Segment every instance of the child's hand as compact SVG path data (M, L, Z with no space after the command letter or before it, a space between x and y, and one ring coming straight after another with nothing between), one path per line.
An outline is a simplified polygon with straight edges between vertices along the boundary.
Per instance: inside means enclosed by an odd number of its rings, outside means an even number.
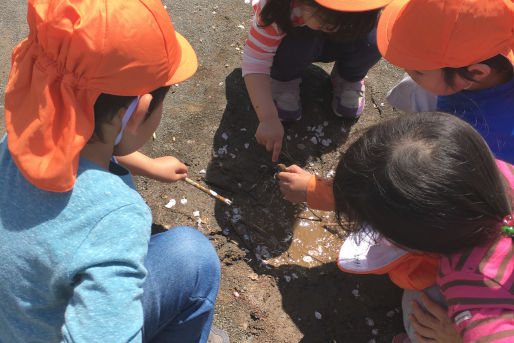
M311 174L303 169L296 165L292 165L287 167L285 172L278 173L278 177L280 181L280 189L285 198L293 203L304 202L306 201L307 190L308 182L311 177Z
M261 121L257 129L255 136L258 143L264 145L267 151L272 151L272 161L275 162L277 161L281 150L282 145L282 141L284 134L284 130L282 124L277 116L264 121Z
M186 178L188 169L186 165L185 165L176 158L172 156L165 156L152 159L151 166L149 169L150 176L149 174L148 176L159 181L166 182L175 182Z
M447 310L440 305L431 300L425 293L421 293L421 300L427 311L426 313L415 300L411 304L413 313L410 317L412 326L416 331L415 335L417 340L421 343L429 342L448 343L455 343L462 342L461 337L448 315Z

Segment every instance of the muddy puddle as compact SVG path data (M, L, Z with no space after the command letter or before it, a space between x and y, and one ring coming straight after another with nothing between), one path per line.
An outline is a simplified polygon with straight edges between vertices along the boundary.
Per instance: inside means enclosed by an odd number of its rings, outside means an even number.
M284 265L298 265L307 268L317 267L326 263L337 261L338 252L343 242L343 237L341 233L337 233L338 227L335 223L332 212L315 211L306 209L298 215L297 220L291 233L290 245L287 250L280 255L266 260L267 264L274 267L278 267Z

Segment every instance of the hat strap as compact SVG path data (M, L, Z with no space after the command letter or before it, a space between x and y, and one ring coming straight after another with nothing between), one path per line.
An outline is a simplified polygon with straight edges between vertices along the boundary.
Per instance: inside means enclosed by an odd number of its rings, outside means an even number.
M122 126L120 131L117 137L116 136L115 144L113 145L118 145L121 141L124 130L136 107L141 96L137 96L131 103L127 109L122 119Z

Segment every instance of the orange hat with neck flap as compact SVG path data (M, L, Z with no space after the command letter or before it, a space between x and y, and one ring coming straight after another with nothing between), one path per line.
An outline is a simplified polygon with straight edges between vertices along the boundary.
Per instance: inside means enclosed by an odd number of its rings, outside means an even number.
M147 93L162 86L178 83L190 77L196 71L197 65L196 55L187 41L175 31L172 23L162 3L156 0L29 0L27 18L30 30L28 37L16 46L12 54L12 65L5 96L5 112L8 146L16 164L24 176L37 187L48 191L63 192L73 188L77 172L80 152L94 131L94 103L101 93L124 96L135 96Z

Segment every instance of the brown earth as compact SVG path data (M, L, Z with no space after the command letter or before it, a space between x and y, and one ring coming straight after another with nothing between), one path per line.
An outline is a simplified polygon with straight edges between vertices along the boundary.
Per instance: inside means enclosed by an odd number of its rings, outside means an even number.
M195 77L173 88L165 103L164 117L155 138L142 149L153 157L172 154L188 165L189 177L234 201L230 207L184 182L165 184L143 178L135 178L138 188L154 214L154 232L180 225L189 225L197 228L208 236L217 250L222 266L222 276L214 324L228 332L232 342L339 342L390 342L393 335L402 330L400 307L401 291L384 276L355 276L339 271L334 261L344 232L336 227L322 225L334 222L332 214L309 210L305 205L293 205L283 199L274 176L276 169L269 154L254 140L257 120L250 103L241 75L241 53L252 16L251 7L242 0L211 1L199 0L182 2L164 1L177 30L187 37L197 52L200 65ZM364 113L358 121L346 121L336 118L330 109L331 89L329 78L331 64L316 64L304 73L302 86L303 120L287 126L284 148L279 161L288 165L294 163L321 175L330 175L345 147L363 128L397 114L385 101L384 95L401 76L401 72L382 60L370 72L367 79L367 101ZM26 34L25 5L13 0L5 0L0 6L0 91L3 96L10 65L10 49ZM173 198L177 204L171 208L164 207ZM1 135L4 131L2 107L2 117Z

